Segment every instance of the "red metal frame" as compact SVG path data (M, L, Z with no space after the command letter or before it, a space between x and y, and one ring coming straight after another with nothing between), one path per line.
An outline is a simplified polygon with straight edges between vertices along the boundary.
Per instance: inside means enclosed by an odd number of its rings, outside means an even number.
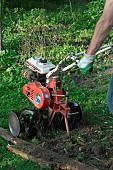
M69 132L68 117L68 113L70 112L70 108L68 106L68 93L67 91L65 95L63 93L63 91L62 84L60 80L59 81L59 77L52 77L49 83L48 84L47 88L49 89L51 98L50 105L50 111L51 109L49 117L49 123L51 123L55 115L55 114L60 113L64 116L65 123L67 134L69 137ZM64 95L65 97L65 101L63 98L63 97Z

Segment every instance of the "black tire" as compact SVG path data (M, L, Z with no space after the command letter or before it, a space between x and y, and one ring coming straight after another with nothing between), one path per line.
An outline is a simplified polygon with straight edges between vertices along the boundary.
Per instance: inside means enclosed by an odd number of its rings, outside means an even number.
M63 117L62 113L58 112L59 113L56 113L54 117L52 122L52 126L58 129L65 130L66 128L65 129L65 124L64 115Z
M82 118L82 112L80 106L75 102L69 102L68 105L70 107L71 111L69 114L69 116L68 120L70 129L74 129L75 128L77 123L79 123L79 122Z

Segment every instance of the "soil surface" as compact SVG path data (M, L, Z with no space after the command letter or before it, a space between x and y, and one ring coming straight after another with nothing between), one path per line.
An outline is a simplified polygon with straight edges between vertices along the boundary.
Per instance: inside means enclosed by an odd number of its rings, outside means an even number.
M85 163L88 165L93 166L101 170L112 170L113 168L113 130L112 126L111 129L105 126L103 127L98 126L90 127L83 127L83 126L79 128L72 131L71 132L71 138L68 138L67 139L66 134L57 136L57 137L52 138L45 136L42 137L38 142L40 145L41 146L56 152L60 153L60 155L64 155L68 156L68 157Z
M68 163L68 158L72 160L76 160L87 165L95 168L99 170L113 170L113 127L108 125L98 126L88 125L81 121L75 128L75 129L70 131L70 137L67 137L66 131L54 128L48 129L47 130L47 131L41 133L37 133L37 136L33 137L29 142L37 146L41 147L50 151L50 152L54 152L63 157L65 156ZM41 160L42 158L43 160L43 154L42 156Z

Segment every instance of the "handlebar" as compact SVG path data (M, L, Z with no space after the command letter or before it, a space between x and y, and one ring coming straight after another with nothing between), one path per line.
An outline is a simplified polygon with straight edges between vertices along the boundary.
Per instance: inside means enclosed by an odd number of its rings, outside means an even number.
M75 55L72 51L68 56L64 57L53 70L49 71L46 75L46 78L50 78L51 76L60 72L64 72L68 70L74 66L78 64L76 63L78 63L80 59L80 55L84 55L85 52L80 52L76 54ZM94 55L99 55L101 53L111 49L113 50L113 45L112 44L110 45L105 45L100 48L100 50ZM74 61L74 62L66 67L62 68L61 67L62 63L68 59L70 59Z
M62 59L55 68L46 74L46 78L48 78L55 74L57 74L59 72L64 72L68 70L74 66L77 65L78 61L79 63L79 56L74 54L72 51L70 54ZM64 68L61 68L62 63L68 59L71 59L75 62L71 64Z

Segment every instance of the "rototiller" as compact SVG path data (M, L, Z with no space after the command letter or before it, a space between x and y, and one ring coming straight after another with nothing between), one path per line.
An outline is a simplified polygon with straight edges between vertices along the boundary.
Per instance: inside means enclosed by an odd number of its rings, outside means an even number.
M29 82L23 86L23 92L26 97L34 104L35 108L37 108L37 111L29 110L25 110L19 115L14 112L11 112L9 116L9 129L13 136L19 136L20 133L24 123L24 127L27 123L27 130L40 123L40 117L38 113L43 114L43 110L44 111L46 112L47 120L47 126L51 126L50 125L56 116L57 117L56 121L60 120L61 125L63 121L64 122L68 137L70 135L69 130L69 125L72 123L76 125L76 121L78 121L82 118L82 114L81 109L78 103L74 102L68 102L68 98L69 98L68 92L64 89L60 78L60 74L66 72L72 68L72 67L76 66L79 61L79 56L85 53L81 52L75 55L72 51L71 53L59 62L57 66L56 66L46 59L35 56L30 58L26 61L26 66L29 68L25 70L22 73L25 78L29 80ZM62 63L66 61L68 60L66 59L70 59L74 61L73 63L63 68L62 67ZM101 50L96 53L99 54L104 51L111 49L111 45L107 45L101 48ZM28 118L31 114L31 116L28 120ZM61 126L60 124L58 125ZM24 129L25 131L25 126Z

